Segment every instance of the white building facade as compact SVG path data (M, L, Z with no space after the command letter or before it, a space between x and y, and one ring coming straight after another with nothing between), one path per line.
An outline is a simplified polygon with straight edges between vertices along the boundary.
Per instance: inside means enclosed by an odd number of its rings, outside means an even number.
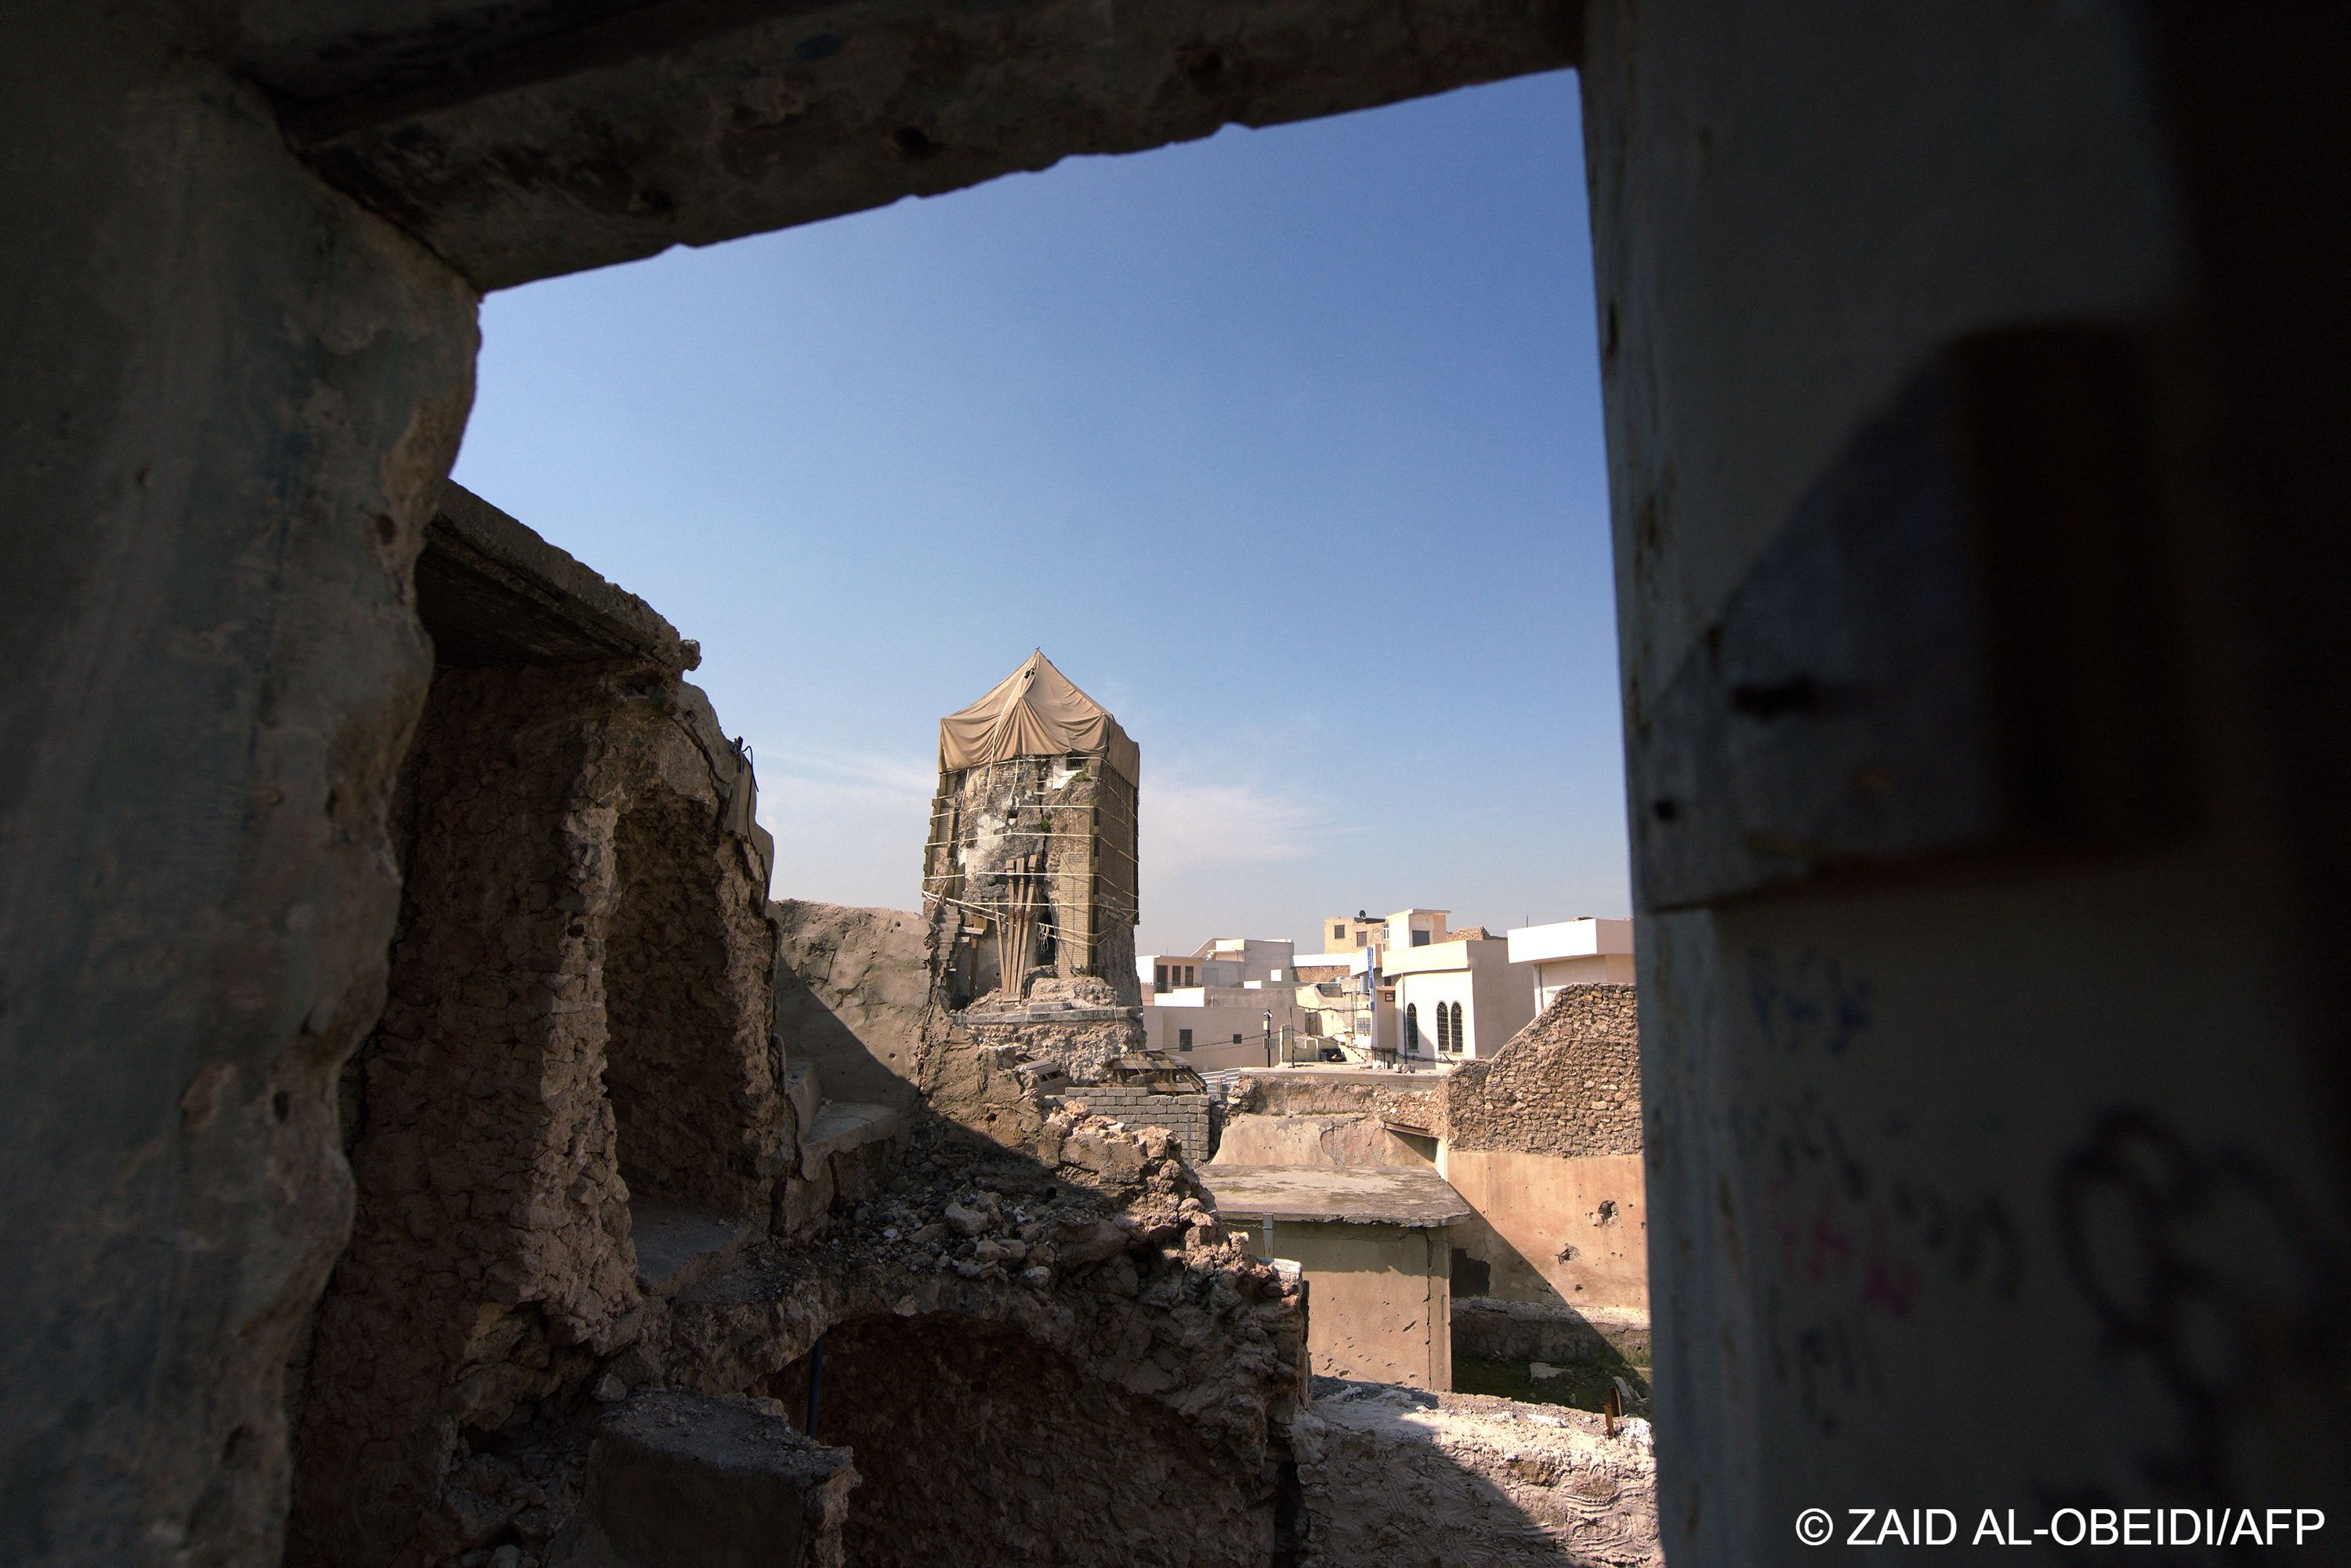
M1507 942L1480 933L1458 934L1423 946L1388 948L1381 978L1393 994L1398 1061L1407 1066L1465 1061L1491 1054L1536 1016L1531 992L1510 965Z
M1291 941L1232 937L1211 940L1189 955L1146 954L1136 957L1147 1048L1168 1053L1201 1071L1280 1064L1286 1044L1293 1044L1311 1032L1310 1013L1300 1006Z
M1536 1012L1543 1010L1564 987L1589 984L1635 984L1632 920L1582 918L1511 929L1507 935L1509 962L1527 977Z

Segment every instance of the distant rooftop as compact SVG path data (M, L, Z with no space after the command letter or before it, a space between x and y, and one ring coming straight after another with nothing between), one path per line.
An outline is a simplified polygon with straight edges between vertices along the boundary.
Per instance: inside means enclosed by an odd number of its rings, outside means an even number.
M1197 1170L1221 1217L1230 1221L1324 1222L1391 1225L1415 1228L1440 1228L1474 1212L1437 1170L1415 1167L1224 1166L1211 1164Z

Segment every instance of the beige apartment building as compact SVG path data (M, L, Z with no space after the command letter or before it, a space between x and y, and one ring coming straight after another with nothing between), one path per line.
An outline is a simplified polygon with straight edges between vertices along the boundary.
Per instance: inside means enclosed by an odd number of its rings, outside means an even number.
M1330 952L1369 952L1376 963L1384 952L1441 942L1447 937L1449 911L1410 908L1377 919L1360 910L1355 915L1325 917L1320 930Z
M1299 1003L1291 942L1288 940L1229 937L1211 939L1188 955L1144 954L1134 963L1143 992L1143 1015L1147 1047L1178 1057L1199 1071L1276 1064L1286 1048L1310 1034L1312 1023Z

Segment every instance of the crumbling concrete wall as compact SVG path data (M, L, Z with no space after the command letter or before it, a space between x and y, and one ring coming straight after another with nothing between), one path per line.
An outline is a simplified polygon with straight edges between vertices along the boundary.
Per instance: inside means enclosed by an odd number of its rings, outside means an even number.
M1435 1155L1433 1135L1443 1129L1443 1079L1396 1074L1270 1071L1239 1075L1228 1098L1215 1159L1225 1165L1427 1166ZM1423 1130L1432 1137L1390 1130L1394 1127Z
M288 1557L299 1564L431 1562L465 1543L475 1511L444 1483L465 1454L465 1433L499 1429L517 1410L574 1384L625 1338L641 1294L629 1207L654 1197L763 1215L777 1175L778 1092L767 1042L773 937L764 919L763 869L720 821L722 800L695 721L707 706L666 669L596 666L445 670L435 682L404 791L413 838L384 1022L351 1063L350 1139L360 1198L352 1239L321 1301L300 1393L299 1452Z
M1135 1127L1157 1126L1172 1133L1188 1163L1206 1164L1211 1154L1209 1097L1204 1092L1161 1092L1143 1084L1123 1085L1102 1083L1071 1088L1064 1096L1072 1110L1082 1109Z
M1584 1307L1647 1307L1647 1220L1643 1159L1639 1155L1569 1158L1502 1150L1447 1150L1439 1168L1478 1214L1456 1231L1457 1271L1464 1275L1464 1293Z
M1219 1134L1215 1162L1240 1166L1289 1165L1342 1167L1398 1164L1429 1164L1374 1119L1361 1115L1279 1115L1244 1113L1228 1116Z
M1099 995L1081 995L1075 1007L1101 1015L1080 1022L1040 1015L1033 1008L1004 1012L984 1003L956 1016L957 1034L973 1041L979 1049L1004 1051L1025 1060L1052 1062L1078 1084L1091 1084L1103 1080L1114 1060L1141 1050L1146 1036L1137 1009L1119 1009ZM1100 982L1091 982L1084 987L1090 991ZM1055 983L1040 980L1039 987Z
M1243 1072L1236 1079L1230 1104L1234 1114L1297 1115L1360 1115L1436 1131L1442 1127L1445 1079L1436 1074L1270 1070L1263 1072Z
M914 1099L923 1015L931 999L925 923L917 914L787 899L770 906L780 936L775 991L776 1033L789 1061L814 1065L829 1096L901 1105Z

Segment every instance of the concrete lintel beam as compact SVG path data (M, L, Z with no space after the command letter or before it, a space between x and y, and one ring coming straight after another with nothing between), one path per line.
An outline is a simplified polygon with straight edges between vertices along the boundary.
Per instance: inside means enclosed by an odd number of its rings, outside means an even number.
M1049 165L1071 154L1132 152L1208 135L1228 123L1260 126L1355 110L1575 63L1581 0L1270 0L1248 5L1172 0L853 0L831 7L796 0L655 0L640 4L486 8L493 26L253 45L242 66L276 100L289 142L323 177L403 226L485 290L857 211Z

